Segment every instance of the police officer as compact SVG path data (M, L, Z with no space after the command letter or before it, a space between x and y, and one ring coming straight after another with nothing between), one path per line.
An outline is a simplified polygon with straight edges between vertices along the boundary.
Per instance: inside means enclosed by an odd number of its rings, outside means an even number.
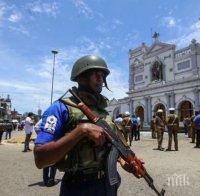
M200 112L198 111L196 111L195 115L196 113L196 115L194 119L194 121L196 132L196 144L195 148L200 148Z
M157 114L156 112L155 123L155 128L157 135L158 146L157 150L159 150L163 151L164 149L163 147L162 149L163 136L165 128L165 122L163 114L163 110L162 109L158 109Z
M44 113L42 117L42 122L40 127L40 131L35 142L34 154L36 166L39 168L43 168L56 163L60 161L59 166L65 173L62 180L60 191L60 196L68 195L107 196L117 195L117 190L119 183L117 183L112 186L108 183L106 167L107 165L107 159L110 148L106 145L104 132L101 127L94 124L89 123L86 117L78 108L74 107L76 104L72 96L70 98L55 101ZM79 97L83 100L85 104L89 107L96 113L103 118L113 127L115 127L105 108L107 105L107 99L100 94L102 90L103 84L107 87L106 77L110 72L104 60L97 56L89 55L81 58L76 61L73 67L70 80L78 82L78 89L74 89ZM123 168L126 169L127 164L120 159L119 160Z
M166 125L167 123L168 133L168 149L167 147L166 151L171 151L172 139L172 135L174 138L175 151L178 151L178 137L177 135L179 127L179 121L178 117L175 113L175 108L169 108L169 115L167 116Z
M150 123L150 127L152 134L152 139L156 139L156 135L155 126L155 115L153 115L153 116Z
M131 144L132 141L131 136L131 121L130 114L127 110L124 114L124 119L123 117L122 125L124 128L124 136L126 140L127 144L128 142L131 147Z

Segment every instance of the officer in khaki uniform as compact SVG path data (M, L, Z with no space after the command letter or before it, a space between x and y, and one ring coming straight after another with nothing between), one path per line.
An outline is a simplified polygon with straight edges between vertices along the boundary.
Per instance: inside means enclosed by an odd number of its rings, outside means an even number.
M163 110L162 109L158 109L157 114L156 112L155 123L155 130L157 134L158 147L157 150L159 150L163 151L164 149L163 147L162 149L163 136L165 128L165 121L163 113Z
M108 180L107 161L111 148L106 142L105 134L102 128L89 122L87 118L77 107L77 103L74 97L60 99L54 102L43 114L39 132L36 139L34 151L35 163L38 168L42 168L56 164L59 169L65 172L62 181L60 191L60 196L74 196L116 196L120 181L119 174L117 180L111 184ZM112 127L114 132L117 132L116 127L108 113L105 109L107 106L107 100L101 93L103 85L107 88L106 77L110 72L105 61L100 57L92 55L88 55L81 58L76 61L73 67L71 75L71 80L78 83L78 88L73 88L73 90L88 107L99 116L106 120L108 124ZM120 157L118 160L123 168L128 171L127 165Z
M178 117L175 113L175 108L169 108L169 115L167 116L166 125L167 123L168 135L168 149L167 147L166 151L171 151L172 139L172 135L174 138L174 142L175 150L178 151L178 138L177 134L179 129L179 121Z
M156 139L156 135L155 126L155 115L153 115L153 119L152 117L150 124L150 128L152 133L152 139Z
M130 114L127 110L124 114L124 117L122 121L122 126L124 127L123 131L124 129L123 133L127 143L129 143L130 146L132 141L131 134L131 121Z

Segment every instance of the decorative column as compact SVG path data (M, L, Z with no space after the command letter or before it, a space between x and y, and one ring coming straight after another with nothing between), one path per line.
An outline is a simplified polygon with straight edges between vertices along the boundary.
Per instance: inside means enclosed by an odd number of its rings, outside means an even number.
M152 118L152 106L151 99L153 98L149 97L148 98L148 117L147 121L149 124Z
M131 114L131 116L134 112L134 101L135 100L131 99L129 101L129 110Z
M170 98L171 98L170 103L170 107L176 108L174 107L176 107L175 102L175 94L176 93L172 92Z
M170 100L171 102L170 97L170 93L167 93L165 94L167 102L167 107L170 108L171 107L171 103Z
M195 101L195 110L198 110L199 112L200 108L200 90L196 88L193 90Z
M148 124L148 97L144 97L145 103L144 116L144 123L147 124Z

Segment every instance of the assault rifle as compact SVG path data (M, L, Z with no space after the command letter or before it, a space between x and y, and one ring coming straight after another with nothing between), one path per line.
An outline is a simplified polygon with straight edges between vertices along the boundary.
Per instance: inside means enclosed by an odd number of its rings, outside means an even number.
M118 152L120 157L129 165L131 169L133 174L138 178L139 178L143 177L148 184L155 192L158 196L164 196L165 192L164 188L159 192L154 185L154 183L152 177L151 177L143 166L144 162L137 158L135 154L130 148L130 147L125 145L119 137L112 129L108 124L106 121L99 117L84 104L83 102L73 90L69 89L69 91L73 96L76 100L77 104L77 106L87 117L91 122L103 128L103 129L105 133L106 137L109 141L115 148Z

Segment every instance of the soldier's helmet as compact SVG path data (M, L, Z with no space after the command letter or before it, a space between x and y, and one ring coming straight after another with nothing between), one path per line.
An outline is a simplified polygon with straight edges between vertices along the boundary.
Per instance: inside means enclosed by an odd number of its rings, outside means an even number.
M127 110L124 114L126 115L124 116L130 116L130 114Z
M162 109L158 109L157 112L158 113L163 113L163 110Z
M175 110L175 108L169 108L169 112L170 114L174 114Z
M91 69L98 69L104 71L106 76L110 73L110 72L105 61L100 57L95 55L86 55L88 56L84 56L79 59L74 63L71 74L71 80L73 81L77 81L77 77L84 72Z

